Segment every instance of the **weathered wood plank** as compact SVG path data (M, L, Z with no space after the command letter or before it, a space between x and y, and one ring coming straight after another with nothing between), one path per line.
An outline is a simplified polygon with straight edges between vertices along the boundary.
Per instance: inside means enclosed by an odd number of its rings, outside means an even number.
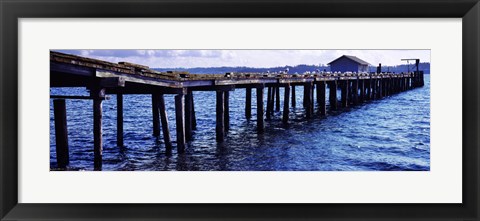
M77 96L61 95L50 95L50 98L53 99L78 99L83 100L81 99L86 100L93 100L94 98L90 96ZM100 99L106 100L108 100L111 98L108 96L106 96Z
M179 81L174 80L160 79L149 77L138 75L134 75L121 73L110 71L97 69L95 73L95 76L99 78L121 77L127 82L139 83L141 84L159 86L177 88L181 88L183 87L183 83Z

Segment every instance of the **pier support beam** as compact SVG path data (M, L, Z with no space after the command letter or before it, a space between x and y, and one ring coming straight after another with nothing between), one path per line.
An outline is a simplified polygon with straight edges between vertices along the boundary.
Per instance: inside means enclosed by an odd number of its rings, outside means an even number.
M291 105L294 109L296 106L296 94L295 85L293 85L291 86L292 98L292 105Z
M360 81L359 79L360 89L360 99L359 99L361 103L365 102L365 81L366 80L362 79Z
M160 134L160 122L158 108L158 95L154 93L151 97L152 97L152 112L153 130L153 136L158 137Z
M315 83L313 82L311 82L311 86L310 93L311 91L310 98L311 98L310 102L312 114L313 116L314 109L315 91Z
M366 79L365 81L364 79L365 85L365 100L370 100L372 99L371 95L372 95L371 87L369 86L373 85L371 83L372 79Z
M193 106L192 108L193 98L192 91L190 90L188 90L186 95L185 96L185 133L186 139L187 141L191 141L193 137L193 132L192 134L193 126Z
M192 119L192 130L196 130L197 128L196 116L194 102L193 90L191 93L191 103Z
M120 93L116 95L117 99L117 146L119 147L123 147L124 145L123 132L124 134L123 115L123 94Z
M275 103L276 101L275 106L275 111L278 111L276 112L280 111L280 87L278 86L276 87L275 88L275 96L276 94Z
M67 127L66 108L65 99L53 99L54 110L55 132L56 145L56 149L57 167L60 168L65 168L69 163L69 158L68 135Z
M224 125L225 133L229 131L230 122L229 107L229 91L224 91Z
M94 145L94 170L102 170L102 154L103 150L102 127L102 102L105 97L105 88L95 88L91 90L91 96L93 99L93 123Z
M347 85L348 91L347 96L348 94L348 100L347 102L350 107L350 104L353 104L353 91L354 93L353 86L353 82L352 80L348 80L348 84Z
M225 109L224 101L225 97L223 96L225 95L224 91L216 91L216 141L219 142L223 142L224 140L225 126L224 107Z
M268 87L267 90L267 105L266 116L267 120L271 119L271 115L273 115L274 101L274 88L270 87Z
M263 133L264 131L264 104L263 99L264 87L262 84L261 86L257 86L256 90L257 98L257 130L259 133Z
M333 81L331 81L329 87L329 99L330 109L333 110L337 110L337 81L335 80Z
M348 80L343 80L345 81L341 82L341 103L344 108L348 107L348 103L349 91L349 84Z
M283 115L283 123L287 124L288 123L289 115L289 102L290 90L290 86L291 85L287 84L284 89L284 98Z
M306 117L308 118L312 118L313 114L312 112L313 108L312 95L312 83L310 82L306 82L304 88L305 86L305 103Z
M380 100L383 96L383 92L382 89L384 82L385 81L381 78L379 80L378 93L378 97Z
M167 154L171 154L172 149L171 138L169 128L168 118L163 94L158 94L158 102L159 110L160 114L161 124L163 135L166 151Z
M183 94L179 94L175 96L175 102L176 122L177 142L177 152L180 153L184 153L185 151L186 144L185 129L185 111L184 113L185 108L184 106L185 104L184 99L185 95Z
M327 115L326 114L326 98L325 94L326 92L325 81L320 81L317 85L317 102L319 105L319 112L321 116Z
M252 89L251 87L247 87L246 90L246 97L245 112L245 116L248 121L251 117L251 103L252 93Z
M378 98L377 96L378 92L377 89L378 81L377 79L373 79L372 95L372 100L374 100Z
M358 77L357 79L352 81L353 99L353 104L356 105L360 102L357 101L360 99L358 99L359 95L358 97L359 82Z

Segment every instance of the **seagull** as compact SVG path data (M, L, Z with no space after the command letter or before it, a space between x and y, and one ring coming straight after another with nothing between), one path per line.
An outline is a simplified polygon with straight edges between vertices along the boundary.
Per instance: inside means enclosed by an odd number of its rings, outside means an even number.
M289 69L290 68L286 68L285 71L285 73L288 73Z

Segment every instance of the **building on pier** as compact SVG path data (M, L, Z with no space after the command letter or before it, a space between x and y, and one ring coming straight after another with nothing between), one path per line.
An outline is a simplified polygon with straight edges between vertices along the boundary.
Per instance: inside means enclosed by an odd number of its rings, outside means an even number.
M368 72L369 70L369 63L354 56L348 55L344 55L327 64L330 65L331 72Z

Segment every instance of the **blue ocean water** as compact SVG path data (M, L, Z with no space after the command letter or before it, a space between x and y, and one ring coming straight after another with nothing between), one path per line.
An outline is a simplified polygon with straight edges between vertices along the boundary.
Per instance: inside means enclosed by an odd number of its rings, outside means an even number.
M215 92L194 92L197 128L193 136L193 141L189 142L185 154L176 154L174 96L165 95L171 134L174 148L171 156L166 155L162 137L156 138L152 135L151 95L124 95L124 137L125 147L121 148L116 145L116 102L115 95L103 102L103 140L103 170L112 171L154 171L161 170L184 171L347 171L403 171L408 170L421 171L430 170L430 76L425 74L425 86L335 112L329 112L326 117L316 117L310 120L305 118L305 114L302 104L303 89L296 86L297 107L290 110L290 123L287 127L281 122L282 112L276 112L273 118L265 122L265 134L256 134L256 107L255 90L252 91L252 118L246 121L244 111L245 89L237 89L230 94L230 130L227 134L224 142L220 144L215 141ZM93 116L91 100L66 100L71 170L93 170ZM53 103L51 98L50 103L50 169L56 169L55 136L53 113ZM89 95L85 88L52 88L49 92L53 95Z

